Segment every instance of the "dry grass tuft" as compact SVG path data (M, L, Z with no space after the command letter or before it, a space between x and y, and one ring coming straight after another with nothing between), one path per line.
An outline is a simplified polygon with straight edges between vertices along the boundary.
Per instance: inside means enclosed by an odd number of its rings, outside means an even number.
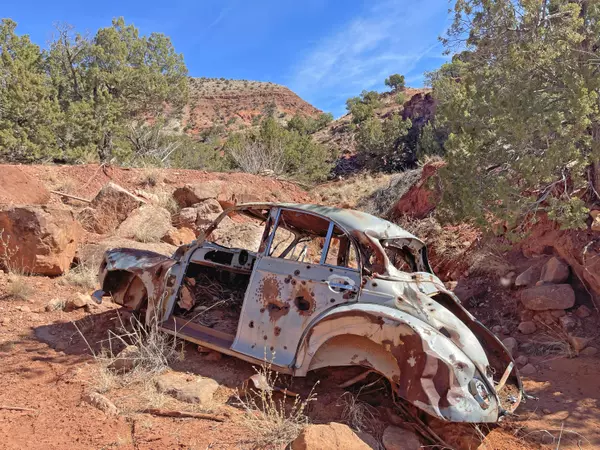
M238 393L236 397L239 404L245 412L243 423L250 433L250 437L254 445L258 448L264 448L271 447L278 448L287 444L298 436L304 427L310 423L306 413L307 408L311 401L316 401L316 395L313 388L306 399L302 400L300 396L296 397L291 405L288 404L288 395L276 394L275 387L278 380L278 374L271 367L271 363L265 362L257 372L267 381L268 389L260 390L251 389L243 396Z
M156 196L156 202L157 206L164 208L169 211L173 215L179 211L179 206L173 197L173 192L169 190L163 189L159 189L154 192Z
M371 431L376 429L376 418L377 412L375 408L359 399L360 391L355 395L350 392L346 392L340 397L338 405L343 406L342 416L342 420L346 423L353 429L358 432Z
M332 205L341 205L352 208L358 208L371 196L377 191L389 185L391 175L385 174L372 175L370 174L362 174L347 180L329 183L319 186L315 189L315 193L320 197L322 202Z
M145 186L155 187L162 182L164 178L160 170L156 168L146 168L143 172L140 177L139 184Z
M102 350L98 353L94 352L81 330L73 323L75 327L88 346L98 365L98 372L94 382L93 390L100 392L107 392L117 385L126 385L147 381L166 370L174 361L183 359L183 347L177 339L159 330L158 322L154 321L150 326L145 326L133 315L128 324L124 324L119 316L121 323L117 331L109 330L108 339L104 341ZM118 372L117 369L124 358L120 352L124 347L134 346L137 350L125 358L132 370Z
M10 273L9 278L9 282L7 288L7 293L8 297L15 299L24 300L28 299L33 293L33 289L30 281L26 279L23 275L16 274L14 273Z
M569 334L560 328L542 323L540 324L545 327L545 331L538 334L532 339L531 343L535 345L530 346L533 354L539 356L558 358L564 358L562 357L572 358L577 355L571 347Z
M97 285L97 277L99 265L95 258L90 258L92 259L82 262L61 277L60 282L62 284L70 285L80 287L89 290L94 289Z

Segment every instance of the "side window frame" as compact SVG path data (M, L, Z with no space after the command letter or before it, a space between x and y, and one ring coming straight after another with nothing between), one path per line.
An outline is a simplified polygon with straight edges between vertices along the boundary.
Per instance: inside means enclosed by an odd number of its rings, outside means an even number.
M269 236L262 256L272 257L269 256L275 235L279 226L282 211L285 210L293 211L321 218L329 223L327 232L321 255L319 264L326 267L343 269L358 272L356 273L362 274L362 257L357 245L344 228L334 221L329 218L311 212L290 208L278 207L275 216L274 224L271 232ZM353 248L356 255L358 268L355 268L335 265L326 263L333 236L333 232L336 227L340 229L348 240L348 255Z

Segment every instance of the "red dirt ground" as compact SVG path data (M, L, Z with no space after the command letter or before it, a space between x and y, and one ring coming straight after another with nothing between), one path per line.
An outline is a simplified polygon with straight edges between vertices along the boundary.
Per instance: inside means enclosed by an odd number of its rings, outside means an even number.
M107 329L114 327L116 312L112 306L103 306L90 314L80 310L68 313L63 311L45 312L44 307L50 298L67 298L75 294L75 289L60 283L58 279L34 277L28 279L35 292L27 301L6 298L6 275L0 275L0 353L3 363L0 368L0 405L30 408L34 410L24 412L0 410L0 449L122 448L127 449L219 449L252 448L241 419L242 411L230 405L235 389L254 372L250 364L225 356L219 361L210 361L196 352L192 344L186 347L184 360L175 364L174 369L215 378L221 385L216 396L223 401L218 410L230 416L223 424L204 420L160 418L138 412L140 400L144 394L138 385L110 391L106 394L121 409L121 415L112 418L82 401L83 394L98 384L97 365L72 323L76 323L92 344L104 337ZM598 393L600 389L600 359L596 357L560 358L555 359L539 357L532 359L540 368L537 374L525 378L525 387L530 394L540 397L540 401L529 401L517 410L519 416L492 430L480 448L501 450L556 448L560 437L560 449L600 448L600 431L597 426L600 416ZM304 379L290 380L290 388L305 394L319 378L318 400L311 408L310 415L315 423L340 421L339 397L344 392L335 386L339 381L350 377L347 371L338 374L320 371ZM375 406L390 406L384 395L376 394L366 399Z

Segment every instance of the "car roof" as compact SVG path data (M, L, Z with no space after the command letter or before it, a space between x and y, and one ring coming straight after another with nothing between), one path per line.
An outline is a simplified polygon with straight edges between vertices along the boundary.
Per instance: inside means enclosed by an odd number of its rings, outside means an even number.
M257 209L280 207L316 214L331 220L341 226L350 234L357 233L362 233L374 238L381 240L400 239L407 239L414 240L423 244L421 240L409 232L395 224L367 213L360 211L329 206L310 204L282 203L244 203L233 207L232 210Z

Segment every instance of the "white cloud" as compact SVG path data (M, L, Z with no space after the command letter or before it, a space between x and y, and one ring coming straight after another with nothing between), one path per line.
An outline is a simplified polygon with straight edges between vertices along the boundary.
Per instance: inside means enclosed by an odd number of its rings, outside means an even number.
M437 38L444 28L447 15L447 3L442 0L422 0L417 4L408 0L388 0L374 2L363 15L352 20L320 41L303 56L295 67L289 83L290 87L306 99L323 107L330 105L337 114L349 95L356 95L364 89L373 89L383 86L383 80L392 73L401 73L407 75L408 80L419 80L421 74L413 72L423 58L440 56L442 51Z

